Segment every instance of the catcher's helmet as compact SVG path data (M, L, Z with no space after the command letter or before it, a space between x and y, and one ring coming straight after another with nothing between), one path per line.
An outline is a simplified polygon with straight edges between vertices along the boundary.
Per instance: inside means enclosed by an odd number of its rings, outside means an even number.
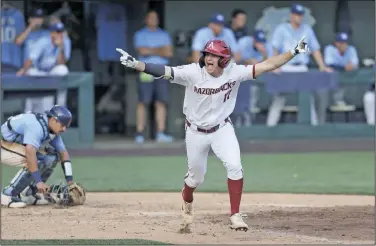
M199 60L199 64L202 68L205 65L205 61L204 61L206 53L208 53L221 57L219 60L219 67L223 68L227 67L231 59L231 50L229 46L225 41L221 40L209 40L206 44L203 50L201 51L202 55Z
M59 121L62 124L67 127L69 127L72 120L72 115L71 113L66 107L58 105L54 105L49 111L46 111L46 114L50 117L52 117Z

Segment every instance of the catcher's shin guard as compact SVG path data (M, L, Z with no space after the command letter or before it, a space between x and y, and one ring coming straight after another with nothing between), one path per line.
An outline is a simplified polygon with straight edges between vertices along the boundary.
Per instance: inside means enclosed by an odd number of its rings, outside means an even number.
M3 189L3 193L8 196L13 196L18 197L23 190L30 185L30 184L33 180L31 173L25 168L21 168L16 174L10 182L8 186Z
M45 182L49 179L52 174L54 169L56 166L59 159L57 155L57 154L52 155L48 154L50 155L45 155L43 161L44 165L42 169L41 170L41 174L43 182Z
M20 195L23 201L28 204L37 205L45 205L49 204L48 200L44 199L44 198L43 194L37 194L37 188L34 180L32 182L29 186L24 189ZM39 155L38 158L41 159L38 163L39 169L41 173L43 183L44 182L45 182L49 179L53 172L53 171L57 164L58 159L57 155L42 155L44 156Z
M8 186L4 188L3 193L9 196L19 196L21 192L25 191L25 195L35 195L32 189L29 189L28 185L32 185L35 187L34 183L35 183L30 172L25 168L21 168L16 174ZM46 182L51 175L55 166L56 166L58 159L57 155L38 155L38 167L41 173L43 182Z

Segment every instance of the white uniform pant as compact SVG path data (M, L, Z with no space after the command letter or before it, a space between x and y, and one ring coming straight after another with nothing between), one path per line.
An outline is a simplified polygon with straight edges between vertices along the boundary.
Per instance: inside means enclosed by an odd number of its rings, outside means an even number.
M243 178L243 173L241 161L239 144L235 133L234 128L230 122L225 123L223 122L221 127L215 133L202 133L197 131L194 125L186 126L186 143L188 167L188 171L185 177L185 182L189 187L194 188L203 183L207 168L207 160L210 147L223 164L227 172L227 176L229 179L236 180Z
M367 123L367 124L372 125L376 124L375 123L375 92L373 91L368 91L364 94L363 99L364 111Z
M16 167L26 167L27 165L26 159L25 146L17 143L13 143L2 140L1 141L1 163L5 165Z
M269 110L267 118L267 126L275 126L279 122L281 115L282 110L286 103L286 97L282 95L276 95L274 97L270 107L269 106ZM287 64L281 67L281 72L306 72L308 71L308 67L304 65L296 66ZM314 98L315 97L311 96L311 123L312 125L316 125L318 124L317 113L315 109L315 103Z
M26 149L24 145L17 143L10 142L3 140L1 140L1 164L8 165L6 166L21 167L27 167L26 154ZM38 151L38 153L45 155L47 155L47 153L43 147L41 147Z
M53 96L44 96L46 97L38 98L28 98L26 99L25 108L25 112L31 111L38 112L43 112L52 108L55 103L55 97ZM27 75L32 76L45 76L49 75L62 76L68 75L69 71L66 65L57 65L49 72L47 72L41 71L35 68L30 68L27 73ZM58 90L57 93L57 104L59 105L66 106L67 95L67 91L66 89L64 90Z

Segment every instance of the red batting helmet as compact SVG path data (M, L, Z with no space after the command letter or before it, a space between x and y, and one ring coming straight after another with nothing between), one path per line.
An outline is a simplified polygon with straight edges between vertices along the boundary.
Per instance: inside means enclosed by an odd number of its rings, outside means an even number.
M204 57L205 59L205 54L208 53L221 57L219 60L219 67L224 68L228 65L231 59L231 50L230 48L225 41L221 40L209 40L206 44L204 48L201 52L203 54L200 58L199 60L199 64L201 67L205 66Z

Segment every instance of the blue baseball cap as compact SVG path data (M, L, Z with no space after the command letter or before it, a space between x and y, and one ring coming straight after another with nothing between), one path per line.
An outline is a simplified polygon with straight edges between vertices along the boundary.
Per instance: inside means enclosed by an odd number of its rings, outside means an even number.
M211 17L209 22L211 23L220 24L224 25L225 24L225 20L224 15L220 14L221 13L217 13L212 16Z
M45 14L43 9L39 8L37 9L35 9L30 13L30 17L33 18L40 18L44 17Z
M254 34L253 32L253 37L257 43L258 42L265 43L266 41L266 36L264 31L262 30L255 30Z
M348 43L349 39L349 35L346 33L344 32L340 32L336 34L336 39L334 39L338 42L343 42Z
M50 25L50 31L58 32L62 32L65 31L65 27L63 23L60 22Z
M305 10L303 5L299 4L293 4L291 8L291 13L293 13L299 15L303 15L305 14Z

